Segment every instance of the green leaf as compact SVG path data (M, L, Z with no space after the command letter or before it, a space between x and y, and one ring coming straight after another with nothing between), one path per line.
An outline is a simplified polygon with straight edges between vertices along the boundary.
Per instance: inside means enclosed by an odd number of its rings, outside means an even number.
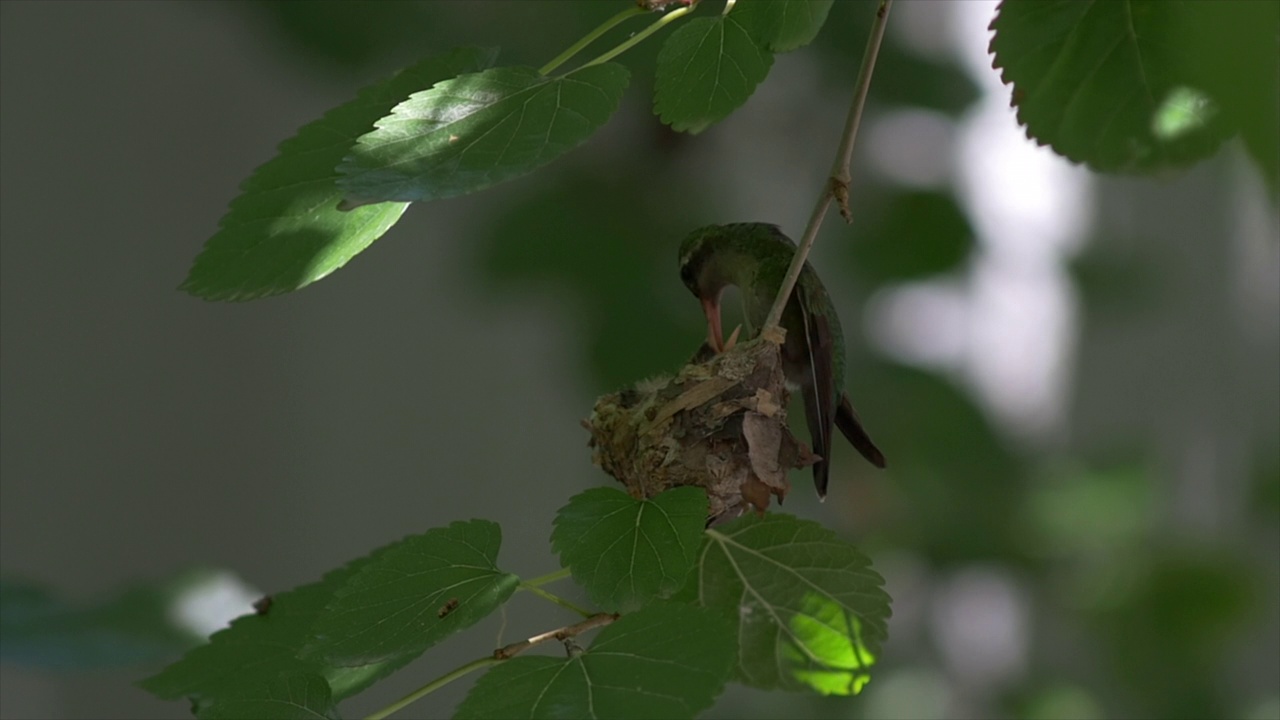
M1172 34L1173 42L1181 49L1176 58L1181 64L1181 70L1204 87L1238 128L1245 146L1269 183L1274 199L1280 191L1280 85L1280 66L1275 60L1280 54L1280 2L1185 2L1179 4L1178 23Z
M654 109L662 121L676 130L698 133L726 117L745 102L768 73L773 61L772 55L758 45L734 13L716 18L698 18L687 23L670 35L664 44L657 60Z
M501 67L453 78L412 96L375 124L377 129L362 136L338 166L348 207L383 201L424 201L469 193L524 175L581 144L615 112L630 78L626 68L613 62L579 69L560 77L547 77L528 67Z
M596 604L609 611L630 611L655 598L668 596L682 586L693 566L707 518L708 506L705 492L699 488L686 487L669 490L650 500L637 500L617 489L601 487L588 490L574 497L558 512L552 536L553 548Z
M990 45L1005 82L1013 84L1013 102L1028 136L1067 158L1103 172L1153 172L1163 168L1188 166L1214 152L1231 131L1217 105L1191 77L1180 71L1182 49L1171 33L1185 4L1168 0L1118 0L1086 3L1073 0L1003 0L992 28L996 32Z
M224 586L229 581L226 573L198 570L185 573L167 581L130 588L118 596L93 605L79 606L65 602L43 588L10 580L0 581L0 659L8 663L63 669L86 669L152 662L172 658L203 641L203 635L180 621L184 603L202 593Z
M315 720L320 719L337 720L338 715L329 686L324 678L315 674L293 674L283 676L271 681L252 684L236 696L219 700L199 709L196 716L202 720L260 720L264 718L275 720Z
M489 521L471 520L428 531L388 546L350 578L337 593L313 628L315 639L305 654L339 667L358 667L390 662L400 666L448 636L471 625L493 612L511 596L520 581L516 576L499 570L495 563L501 540L500 526Z
M196 698L201 709L220 699L240 697L246 688L269 684L284 676L318 674L325 678L336 701L354 695L407 662L412 658L354 668L330 667L321 661L303 656L302 651L312 639L312 627L338 591L364 567L397 545L393 544L327 574L319 581L274 595L265 610L238 618L226 629L214 634L208 644L195 648L157 674L137 683L140 687L163 699Z
M773 52L789 52L809 44L817 35L826 21L834 0L739 0L730 15L741 22L759 45Z
M492 62L496 51L466 48L424 61L360 92L359 96L300 129L297 135L281 144L277 156L255 170L221 220L218 232L208 240L180 289L209 300L246 300L280 294L302 288L338 269L389 229L405 210L405 204L384 204L341 213L337 207L343 193L337 188L335 168L357 138L410 93L457 74L481 69Z
M708 530L697 578L697 601L738 625L738 677L746 684L764 689L813 690L823 694L856 695L866 683L885 636L890 599L882 589L883 581L862 553L819 524L773 513L761 519L750 514L718 530Z
M693 606L662 603L625 616L603 630L587 651L569 659L521 656L498 665L479 680L454 714L460 720L523 718L609 718L628 719L691 718L714 702L732 671L734 648L732 624L712 613Z

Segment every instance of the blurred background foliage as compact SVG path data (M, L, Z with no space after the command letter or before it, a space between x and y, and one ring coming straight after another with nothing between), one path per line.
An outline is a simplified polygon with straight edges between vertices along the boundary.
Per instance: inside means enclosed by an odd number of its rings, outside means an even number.
M847 447L836 451L832 499L818 507L800 480L786 508L831 525L869 552L895 600L886 655L861 699L843 700L731 690L708 716L898 718L1280 717L1280 402L1276 388L1278 273L1275 208L1237 145L1178 178L1120 179L1091 176L1021 138L985 52L992 2L902 2L894 9L855 163L852 227L829 217L812 258L841 310L849 351L848 391L891 463L885 474L864 467ZM814 46L783 57L752 100L727 121L693 138L664 129L649 112L656 41L623 57L634 76L624 107L597 139L543 171L484 193L426 242L451 244L455 301L497 316L529 303L550 303L568 324L556 376L571 378L569 404L585 415L595 395L680 366L697 345L703 328L698 307L675 277L675 249L684 232L701 224L755 220L775 222L796 237L828 165L874 5L841 0ZM500 45L502 62L539 65L611 13L620 2L283 2L189 4L179 12L236 26L293 71L351 88L429 53L460 44ZM365 259L323 282L338 297ZM573 491L610 480L585 471L565 481ZM212 227L190 226L189 257ZM521 528L510 528L508 542L533 542ZM238 123L254 123L253 109L237 108ZM486 452L510 452L499 437Z

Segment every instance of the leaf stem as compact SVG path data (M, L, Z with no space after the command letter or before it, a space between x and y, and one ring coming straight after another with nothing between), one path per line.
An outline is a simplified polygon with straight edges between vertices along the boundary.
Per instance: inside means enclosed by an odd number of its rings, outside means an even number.
M571 575L571 571L567 568L564 568L545 575L522 581L522 584L531 587L537 587L567 578Z
M697 3L693 3L669 12L649 26L634 35L614 48L586 63L581 67L588 67L606 62L626 51L666 25L692 12L696 7Z
M581 622L536 635L524 640L496 649L491 655L473 660L435 679L397 701L367 716L364 720L383 720L396 712L452 682L476 670L501 663L536 645L552 640L566 640L589 630L610 624L620 618L618 614L601 613L592 615Z
M616 14L591 31L537 71L542 75L546 75L570 59L586 47L611 29L630 18L646 12L644 8L637 6L633 6Z
M504 660L494 656L487 656L472 661L453 670L428 683L397 701L367 716L364 720L381 720L454 681L476 670L500 663Z
M567 600L549 592L537 586L521 582L518 589L523 589L568 609L585 617L591 617L597 613L586 610Z
M832 200L836 201L846 222L852 222L848 201L852 152L876 61L882 42L892 0L880 0L862 60L846 122L830 173L811 214L790 266L763 328L777 327L795 284L803 268L812 245Z

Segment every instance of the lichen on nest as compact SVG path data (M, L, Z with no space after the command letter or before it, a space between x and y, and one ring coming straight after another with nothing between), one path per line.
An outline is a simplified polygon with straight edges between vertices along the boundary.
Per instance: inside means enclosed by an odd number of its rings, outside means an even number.
M806 445L796 440L786 424L786 407L789 397L779 359L783 331L777 330L708 358L712 354L705 344L694 360L673 377L656 378L599 398L585 425L590 432L594 463L621 482L635 499L648 499L672 487L693 485L705 488L709 501L709 526L736 518L752 507L762 514L775 496L781 503L789 489L788 469L806 467L817 460Z

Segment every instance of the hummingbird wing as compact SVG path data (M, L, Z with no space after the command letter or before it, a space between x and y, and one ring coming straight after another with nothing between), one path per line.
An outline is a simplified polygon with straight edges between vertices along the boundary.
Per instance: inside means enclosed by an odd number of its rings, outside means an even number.
M834 342L829 320L825 314L812 312L808 302L795 302L801 312L805 336L804 341L809 363L809 382L801 384L807 423L810 429L813 452L822 458L813 465L814 482L819 498L825 498L828 485L830 465L831 438L835 414L836 392L834 378Z
M835 423L853 446L858 450L860 454L875 466L882 469L886 467L886 461L884 455L876 446L863 426L847 395L842 393L835 413Z

